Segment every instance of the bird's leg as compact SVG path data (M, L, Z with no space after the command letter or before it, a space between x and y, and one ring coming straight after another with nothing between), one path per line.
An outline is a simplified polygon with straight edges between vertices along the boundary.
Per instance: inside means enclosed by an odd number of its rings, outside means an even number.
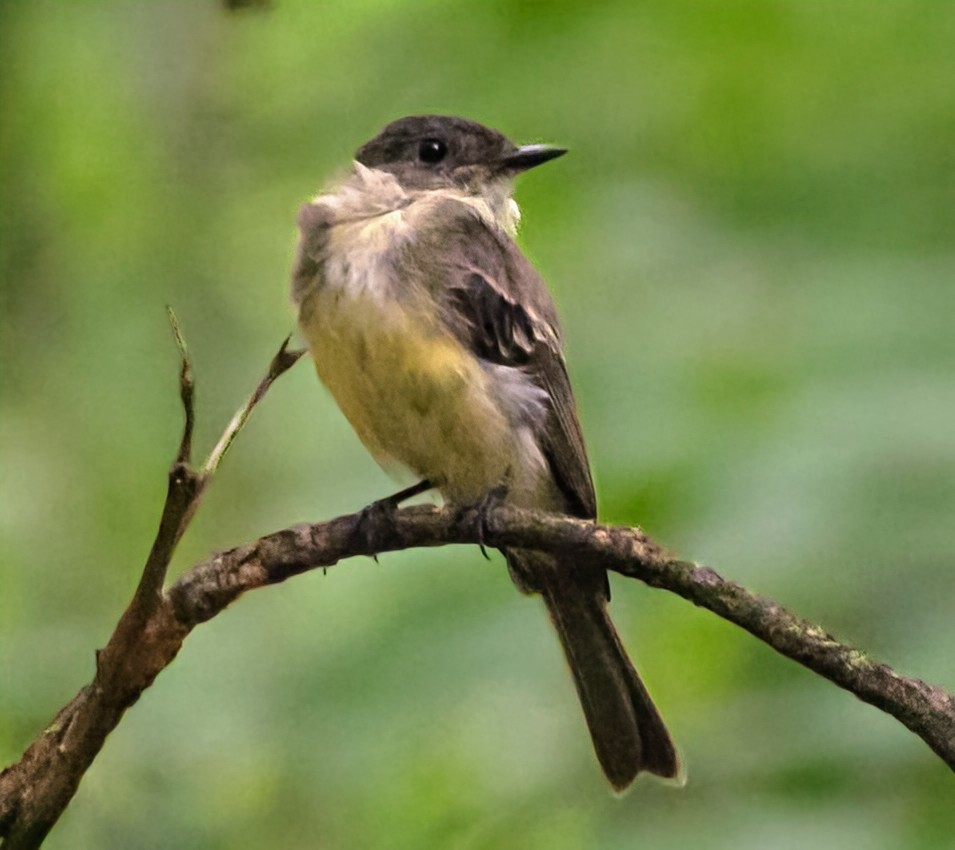
M417 483L402 490L392 495L371 503L365 510L374 509L394 510L403 502L415 496L425 492L433 488L433 484L427 479L423 479Z
M476 515L477 542L480 550L485 559L490 560L484 542L487 529L487 516L489 512L505 503L509 490L508 483L504 481L490 489L474 503L461 507L459 515L463 516L473 511Z
M367 546L376 537L376 533L382 523L391 522L394 514L400 504L408 499L432 489L433 485L429 480L424 479L415 484L387 497L375 501L362 509L356 529L362 536ZM372 554L373 559L378 562L377 554Z

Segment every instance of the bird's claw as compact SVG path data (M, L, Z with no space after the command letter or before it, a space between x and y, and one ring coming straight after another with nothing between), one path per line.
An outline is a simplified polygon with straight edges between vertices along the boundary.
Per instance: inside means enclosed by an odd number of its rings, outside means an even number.
M502 483L490 489L480 498L475 502L464 507L461 513L462 515L474 513L475 519L476 541L481 552L486 560L491 560L486 547L485 542L489 528L488 515L494 509L504 504L508 491L507 485Z

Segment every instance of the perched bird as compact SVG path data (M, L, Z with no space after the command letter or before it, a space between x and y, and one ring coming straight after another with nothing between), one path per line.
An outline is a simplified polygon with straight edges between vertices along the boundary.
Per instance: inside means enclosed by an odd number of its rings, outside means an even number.
M457 117L422 115L395 120L357 151L352 171L333 189L302 207L299 217L300 238L292 281L292 299L319 376L373 457L387 469L411 471L422 482L405 493L435 488L449 505L474 505L495 491L509 504L595 519L595 492L563 355L556 311L546 285L513 240L520 214L512 195L514 176L566 153L560 148L536 144L518 147L494 129ZM674 778L680 764L666 727L626 653L608 615L609 585L605 569L573 563L573 559L518 549L504 551L511 576L521 591L542 596L569 664L599 762L614 789L626 788L640 771Z

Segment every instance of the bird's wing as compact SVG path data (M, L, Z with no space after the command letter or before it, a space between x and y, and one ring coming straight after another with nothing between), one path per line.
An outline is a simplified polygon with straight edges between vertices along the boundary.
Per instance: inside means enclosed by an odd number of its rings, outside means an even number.
M494 364L521 369L547 394L547 420L537 437L558 486L566 499L566 512L585 518L596 517L596 499L577 411L560 344L560 333L554 304L544 281L508 235L489 227L471 208L460 202L447 200L417 235L411 261L418 265L419 277L441 288L432 294L442 303L441 321L455 337L481 359Z

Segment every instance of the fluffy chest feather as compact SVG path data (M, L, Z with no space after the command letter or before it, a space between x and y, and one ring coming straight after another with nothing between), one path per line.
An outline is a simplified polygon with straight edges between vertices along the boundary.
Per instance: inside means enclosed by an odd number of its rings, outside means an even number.
M418 217L428 214L427 204L392 197L387 205L379 204L381 193L370 197L339 195L317 199L332 206L336 221L329 228L314 278L301 292L299 320L320 377L372 455L391 472L404 467L432 481L455 501L475 499L518 469L527 470L525 489L532 489L545 465L530 429L512 419L514 404L504 397L528 392L523 375L481 362L442 325L433 293L434 284L400 272L396 258L415 234Z

